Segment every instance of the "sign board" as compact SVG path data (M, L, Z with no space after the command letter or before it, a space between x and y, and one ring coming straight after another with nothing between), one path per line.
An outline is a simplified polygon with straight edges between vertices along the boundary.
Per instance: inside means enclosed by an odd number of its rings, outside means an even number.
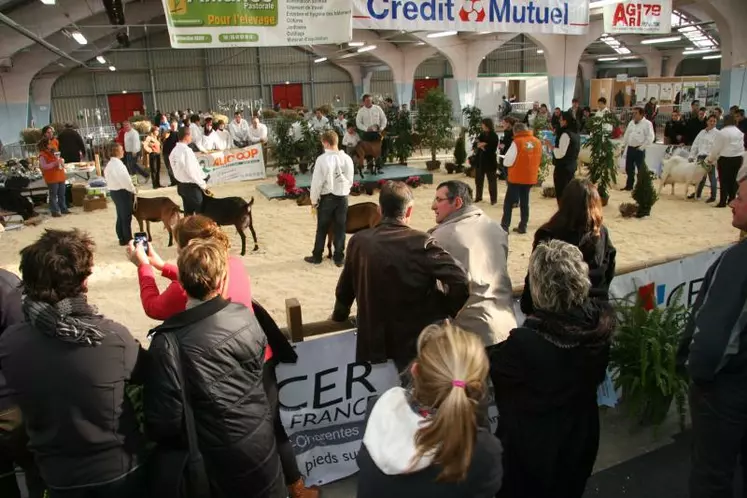
M233 149L195 154L201 167L206 175L210 175L208 186L239 181L264 179L266 175L262 147L258 144L241 149Z
M587 0L403 0L353 0L354 8L354 28L381 30L434 31L505 32L581 35L587 33L589 22L589 9Z
M349 42L352 37L352 12L350 0L247 0L243 1L227 0L162 0L172 48L190 49L212 47L281 46L298 46Z
M611 34L669 34L671 30L672 0L626 0L604 6L603 15L605 32Z
M616 75L616 81L619 82L624 82L628 81L628 74L626 73L621 73Z

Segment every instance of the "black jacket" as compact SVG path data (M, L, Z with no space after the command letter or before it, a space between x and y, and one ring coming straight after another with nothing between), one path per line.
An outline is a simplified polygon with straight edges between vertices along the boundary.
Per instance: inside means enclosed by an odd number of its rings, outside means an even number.
M553 162L555 167L575 172L577 168L577 161L581 146L579 134L572 128L563 128L557 132L555 146L559 147L560 140L563 134L567 134L570 140L568 148L563 158L558 159L553 156Z
M383 362L388 358L405 364L415 357L417 338L424 327L438 320L455 316L464 305L469 295L469 283L464 268L429 235L395 220L384 219L377 227L357 232L349 241L345 263L336 288L336 301L333 319L343 322L348 316L353 302L357 300L358 308L356 355L357 361ZM443 289L437 284L443 282Z
M591 283L590 298L607 301L609 298L609 287L615 274L616 260L616 249L611 242L607 228L602 225L599 239L595 242L581 244L581 236L577 233L553 233L546 227L539 228L535 234L533 249L539 244L548 240L557 239L579 247L584 255L584 261L589 265L589 276ZM530 315L534 310L529 283L528 275L525 279L525 285L520 302L522 312L526 315Z
M478 149L479 153L479 166L485 170L496 170L498 166L497 155L497 151L499 140L495 131L490 131L488 132L482 132L478 138L478 142L484 142L486 144L484 149Z
M214 498L257 498L282 496L285 489L275 443L272 416L262 382L262 371L266 338L255 317L246 307L217 297L173 316L155 329L149 352L150 368L144 391L144 406L147 432L151 439L161 445L184 448L187 436L183 431L183 409L180 386L176 374L178 368L182 368L187 383L187 395L193 409L197 434ZM181 367L164 333L173 333L180 346Z
M505 155L511 145L513 141L513 130L509 128L504 131L500 141L501 146L500 151L501 155Z
M668 144L678 145L679 144L684 144L687 138L687 128L685 123L681 118L679 121L669 120L665 126L664 136Z
M80 134L74 128L64 128L58 135L59 149L61 157L68 163L81 161L81 154L85 154L85 144Z
M4 269L0 269L0 336L2 336L3 332L11 326L23 322L24 318L22 310L22 296L19 287L21 283L20 279L14 274ZM1 412L15 405L11 398L12 392L8 386L0 366L0 412Z
M689 117L685 123L686 134L685 135L685 145L692 145L699 132L706 128L706 124L705 120L700 120L697 115Z
M178 142L178 131L171 131L167 137L163 140L162 147L162 152L163 156L167 159L169 158L170 154L173 150Z
M65 342L35 329L28 321L9 327L0 339L0 366L14 392L14 398L23 413L29 438L29 448L33 451L43 479L50 487L59 488L107 483L131 471L143 462L144 440L139 431L132 403L124 391L128 383L141 384L143 380L145 352L124 326L100 316L93 315L85 318L107 334L100 345L91 347Z

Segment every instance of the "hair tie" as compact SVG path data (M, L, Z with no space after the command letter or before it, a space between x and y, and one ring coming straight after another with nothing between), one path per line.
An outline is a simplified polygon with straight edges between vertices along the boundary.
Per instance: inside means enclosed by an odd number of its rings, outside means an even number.
M462 380L452 380L452 386L455 387L460 388L464 388L466 387L466 383Z

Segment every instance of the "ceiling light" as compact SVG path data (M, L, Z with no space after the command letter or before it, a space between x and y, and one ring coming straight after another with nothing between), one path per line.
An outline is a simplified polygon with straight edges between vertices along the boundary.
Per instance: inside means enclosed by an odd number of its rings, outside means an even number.
M106 63L106 59L102 56L97 56L96 59L99 63L104 64Z
M127 94L127 90L122 90L122 94Z
M285 81L285 85L289 85L290 82L289 81Z
M108 69L111 71L116 71L116 70L115 66L111 65L110 65Z
M722 58L722 54L713 54L715 55L711 55L703 56L704 61L705 60L716 59L718 59Z
M597 60L600 62L608 62L615 61L619 60L619 57L602 57Z
M53 5L55 4L55 0L41 0L41 2L45 5Z
M348 45L350 47L361 47L365 45L365 43L363 42L349 42Z
M369 46L362 47L357 50L358 53L362 53L374 50L378 47L375 45L367 45Z
M706 48L702 49L692 50L687 50L683 52L683 55L692 55L703 54L716 51L718 49L714 48Z
M346 53L336 58L339 59L337 60L350 58L358 55L358 52L350 52L352 53Z
M597 1L592 1L588 4L590 9L597 8L616 3L620 3L620 0L595 0Z
M430 79L430 76L425 76L425 78L426 80Z
M663 37L659 38L645 39L640 42L643 44L652 44L665 43L677 41L681 40L683 38L680 36L672 36L668 37Z
M84 35L79 31L75 31L71 33L71 36L75 41L81 45L86 45L88 42Z
M440 32L432 33L427 35L427 38L436 38L452 36L457 35L458 31L443 31L445 32Z
M319 63L324 62L328 60L327 57L321 57L314 60L315 63Z
M425 45L425 42L424 42L420 41L422 42L418 42L414 45L418 46L422 46Z
M538 54L544 54L544 50L543 49L539 49L535 52Z

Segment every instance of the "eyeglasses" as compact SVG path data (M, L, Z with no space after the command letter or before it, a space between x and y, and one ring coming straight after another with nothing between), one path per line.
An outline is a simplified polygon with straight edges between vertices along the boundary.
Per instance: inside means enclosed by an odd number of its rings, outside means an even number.
M442 198L437 196L433 198L435 203L439 203L445 201L450 201L450 199L448 198Z

